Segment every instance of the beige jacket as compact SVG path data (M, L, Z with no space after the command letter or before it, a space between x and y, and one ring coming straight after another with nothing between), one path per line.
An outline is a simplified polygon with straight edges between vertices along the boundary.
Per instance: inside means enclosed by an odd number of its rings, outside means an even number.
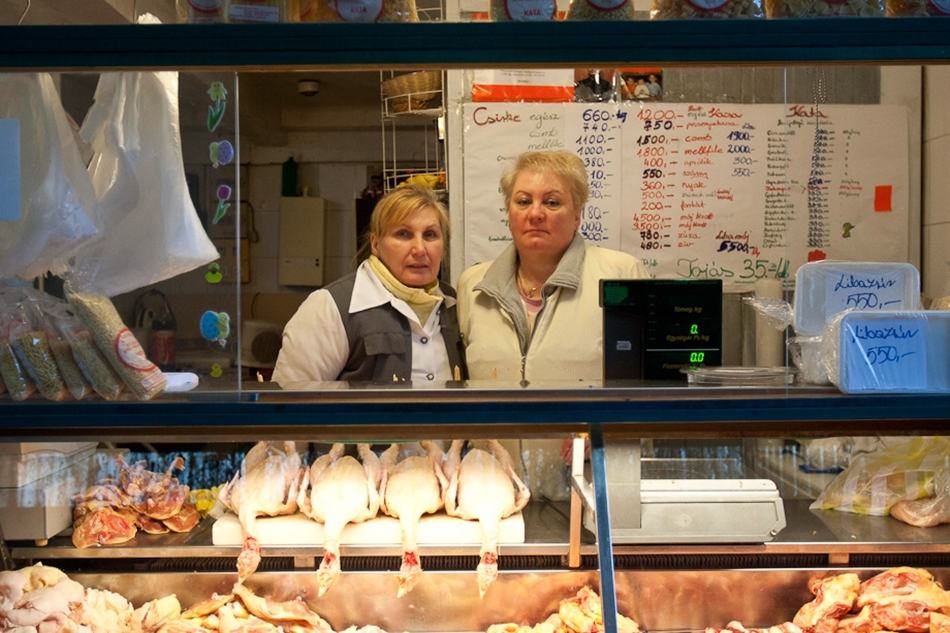
M518 292L515 275L516 251L513 243L495 260L471 267L461 275L458 285L458 316L466 351L470 380L489 379L494 375L500 381L601 380L603 376L603 335L602 312L599 302L599 280L604 279L633 279L650 277L645 266L634 256L614 250L587 245L577 233L557 268L542 289L543 305L537 316L533 335L529 337L527 314Z

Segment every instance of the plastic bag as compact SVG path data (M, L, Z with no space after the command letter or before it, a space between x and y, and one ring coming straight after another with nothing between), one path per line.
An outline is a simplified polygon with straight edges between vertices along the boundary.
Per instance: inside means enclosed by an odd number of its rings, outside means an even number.
M906 523L918 527L934 527L943 523L950 523L950 468L945 466L937 470L934 475L934 494L928 497L909 501L899 501L891 507L891 516Z
M94 391L107 400L117 400L124 388L122 380L114 371L106 358L96 345L89 330L83 325L80 319L63 304L62 308L52 309L49 315L54 327L62 339L66 341L74 361Z
M17 314L15 303L10 302L8 297L0 297L0 375L12 399L18 401L26 400L29 396L35 392L36 388L14 351L11 341L11 330L21 327L23 323L22 315Z
M139 400L149 400L166 388L167 382L163 373L147 358L143 349L130 330L126 327L111 301L108 297L86 293L71 293L68 297L69 303L91 334L94 341L99 349L106 357L110 365Z
M67 277L72 288L110 297L167 279L204 265L218 258L219 254L203 228L191 200L183 170L178 109L178 74L173 72L103 73L96 91L95 102L82 125L81 137L92 145L95 154L89 169L100 202L106 230L77 254L73 270Z
M19 361L44 398L53 401L62 401L68 398L70 394L57 366L46 332L39 328L31 314L27 303L22 303L17 308L18 315L9 331L10 341Z
M876 452L866 453L853 459L849 467L835 478L809 508L814 509L831 509L859 514L882 516L887 515L896 502L915 500L934 495L934 475L940 469L947 468L947 463L950 458L950 439L943 437L916 437Z
M14 278L31 279L49 272L60 274L68 270L68 258L81 246L96 235L100 226L97 200L93 186L77 146L59 96L49 74L43 73L0 74L0 119L18 119L20 127L20 219L0 221L0 278Z

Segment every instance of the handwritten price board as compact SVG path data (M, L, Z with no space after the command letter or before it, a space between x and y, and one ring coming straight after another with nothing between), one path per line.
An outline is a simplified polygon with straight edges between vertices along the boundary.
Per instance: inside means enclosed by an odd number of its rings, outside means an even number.
M908 235L909 175L907 112L902 106L727 105L623 102L615 104L472 103L463 105L464 266L495 258L511 240L498 182L503 169L525 150L567 150L581 157L587 167L591 197L582 211L580 231L589 243L625 251L643 259L655 278L720 279L726 284L788 278L803 263L817 259L863 261L872 253L874 261L906 261L909 255Z

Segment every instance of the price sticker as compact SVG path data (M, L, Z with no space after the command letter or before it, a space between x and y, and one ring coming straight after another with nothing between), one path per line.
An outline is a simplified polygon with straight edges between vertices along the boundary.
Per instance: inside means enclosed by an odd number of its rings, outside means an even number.
M842 370L842 390L849 392L902 390L907 391L926 391L928 386L927 365L927 342L926 319L921 317L847 315L841 322L841 353L845 364Z

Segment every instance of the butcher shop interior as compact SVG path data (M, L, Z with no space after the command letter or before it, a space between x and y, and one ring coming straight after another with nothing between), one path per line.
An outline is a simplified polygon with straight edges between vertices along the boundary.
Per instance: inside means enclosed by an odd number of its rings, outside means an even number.
M3 0L0 4L0 633L356 632L360 633L950 633L950 186L950 66L947 0Z

